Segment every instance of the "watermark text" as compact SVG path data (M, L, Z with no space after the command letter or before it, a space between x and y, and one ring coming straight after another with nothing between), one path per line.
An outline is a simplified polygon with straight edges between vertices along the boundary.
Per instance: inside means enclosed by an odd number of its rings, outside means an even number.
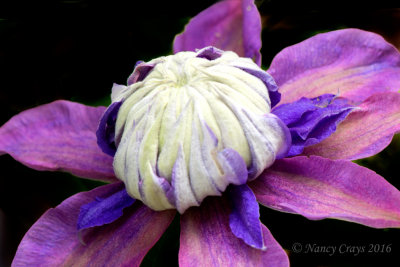
M363 244L347 244L347 243L331 245L312 243L303 243L295 242L292 246L292 250L294 253L313 254L325 254L331 256L341 254L345 254L350 255L357 256L361 254L378 254L376 253L384 254L388 254L392 252L392 244L377 243Z

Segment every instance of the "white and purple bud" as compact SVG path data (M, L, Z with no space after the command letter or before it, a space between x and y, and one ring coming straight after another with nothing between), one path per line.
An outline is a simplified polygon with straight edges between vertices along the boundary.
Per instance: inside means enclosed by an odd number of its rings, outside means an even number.
M272 165L275 159L282 157L287 153L291 140L290 134L285 124L277 117L270 113L272 107L279 99L276 85L271 77L248 58L242 58L233 52L224 52L211 46L195 52L181 52L174 55L158 58L146 63L139 63L128 81L128 86L115 85L112 94L112 104L106 112L100 124L98 133L99 143L105 153L114 154L114 169L116 176L124 182L128 193L154 210L162 210L175 208L181 213L191 206L199 206L205 197L221 195L229 184L239 185L257 177L262 171Z

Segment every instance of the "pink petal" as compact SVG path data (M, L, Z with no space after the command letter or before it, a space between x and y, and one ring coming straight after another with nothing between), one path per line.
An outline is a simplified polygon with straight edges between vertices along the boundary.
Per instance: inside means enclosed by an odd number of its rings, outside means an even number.
M263 224L262 227L264 242L266 247L265 251L259 250L246 245L242 240L233 235L229 226L229 203L221 197L207 198L202 204L200 208L191 208L182 215L181 220L181 229L179 259L179 263L180 267L191 266L289 266L288 258L285 252L273 237L267 228Z
M373 94L381 92L394 92L400 89L400 54L394 47L377 34L356 29L345 29L316 35L298 44L289 47L281 51L273 60L269 72L274 78L280 88L282 96L281 103L293 102L304 96L310 98L328 93L337 94L357 102L361 102Z
M99 187L91 191L77 194L69 198L55 208L47 211L32 227L26 234L20 244L13 262L13 266L101 266L105 265L112 266L138 266L147 252L159 239L174 217L175 211L155 212L138 202L125 210L124 216L111 224L100 227L91 228L83 231L82 237L84 244L80 241L76 225L80 207L89 202L98 195L103 195L119 184L112 184Z
M209 46L213 46L226 51L234 51L240 56L252 58L259 66L261 63L261 55L259 51L261 47L261 21L259 12L254 4L254 0L225 0L215 4L200 13L187 24L184 32L176 36L174 43L174 52L187 51L193 51Z
M320 143L309 147L305 149L304 154L309 155L319 155L326 158L337 159L344 159L353 160L368 157L376 154L390 144L394 134L400 132L400 94L396 93L381 93L372 96L366 100L360 105L358 110L354 110L338 127L337 131L331 136Z
M95 133L100 119L105 109L104 107L91 107L67 101L56 101L49 104L44 105L24 111L12 118L0 128L0 155L7 153L20 162L29 167L38 170L58 171L60 170L70 172L75 175L88 178L98 179L106 181L117 181L114 175L112 164L112 158L102 152L98 146Z
M332 160L314 156L308 157L300 156L276 161L272 168L268 169L250 185L260 203L271 208L286 212L301 214L311 220L317 220L327 218L335 218L358 223L377 228L400 227L400 192L383 178L372 171L346 160Z

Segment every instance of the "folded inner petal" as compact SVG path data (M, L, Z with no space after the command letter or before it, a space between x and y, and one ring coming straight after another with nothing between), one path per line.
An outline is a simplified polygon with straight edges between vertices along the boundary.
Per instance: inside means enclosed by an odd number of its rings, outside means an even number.
M138 61L135 66L135 70L134 71L129 77L127 83L129 85L142 81L154 67L156 65L154 64L149 64L142 61Z
M280 101L281 99L281 95L279 91L278 93L278 87L275 81L271 75L265 71L264 71L260 69L255 69L248 66L236 66L247 72L255 76L261 80L263 81L263 82L266 86L269 92L269 95L271 103L271 107L275 107Z
M262 233L261 224L259 220L260 215L259 210L259 205L251 189L245 184L243 185L231 185L228 189L229 198L231 205L231 213L229 219L229 224L233 234L237 237L242 239L245 243L257 249L266 250Z
M115 190L108 192L107 195L101 196L97 196L94 201L90 202L86 204L81 207L78 219L77 228L79 230L111 223L119 218L123 215L123 209L132 205L135 200L128 195L122 182L120 182L115 188Z
M273 167L269 168L256 180L249 184L260 203L268 207L281 211L300 214L310 219L315 220L327 218L334 218L358 223L377 228L400 227L400 192L383 178L374 172L349 161L343 160L331 160L316 156L307 157L303 156L289 158L276 161Z
M104 113L100 120L98 128L96 132L97 142L102 151L107 154L113 157L116 151L115 138L115 124L118 112L121 106L122 102L113 102L107 109Z
M341 98L331 94L326 94L316 98L310 99L304 97L295 102L281 105L275 108L272 113L276 115L286 124L290 131L292 139L292 145L288 153L288 156L294 156L302 153L305 147L316 144L327 138L335 132L338 124L343 121L346 117L355 107L349 103L347 99Z

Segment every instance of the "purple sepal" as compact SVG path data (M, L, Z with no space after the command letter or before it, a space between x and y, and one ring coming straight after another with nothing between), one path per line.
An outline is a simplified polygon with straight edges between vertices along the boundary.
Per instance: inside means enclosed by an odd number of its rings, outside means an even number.
M346 118L346 117L355 107L349 103L348 99L340 98L332 94L325 94L316 98L310 99L304 97L295 102L281 105L273 110L272 113L278 116L289 128L292 138L292 145L288 154L288 156L294 156L302 153L305 147L316 144L327 138L336 131L336 126Z
M127 81L127 84L128 86L140 81L142 81L151 71L154 68L155 64L152 64L146 63L142 61L138 61L135 65L134 71L133 72L129 77Z
M234 1L220 1L200 13L190 20L186 26L184 32L176 36L173 46L174 53L185 51L195 51L200 48L211 46L217 47L225 51L233 51L242 57L246 57L250 58L260 66L261 64L261 56L260 52L261 44L261 17L253 0L236 0Z
M228 191L231 207L231 212L229 218L229 223L232 233L237 237L243 240L244 242L252 247L263 250L266 250L260 221L259 220L260 215L259 210L259 206L255 196L251 189L245 184L243 185L233 185L229 186Z
M270 98L271 103L271 107L273 107L279 103L281 99L281 95L278 91L279 88L274 79L268 72L261 70L263 69L256 70L258 69L253 69L241 67L239 67L239 68L248 73L258 78L264 83L268 90Z
M220 57L223 53L223 51L217 48L212 46L207 46L209 47L206 47L197 51L197 57L201 58L205 58L209 60L214 60Z
M96 132L97 139L97 143L103 152L111 156L114 156L116 151L115 138L115 125L118 113L119 110L122 104L122 100L121 102L115 102L110 105L107 109L104 114L101 118L98 128Z
M123 209L130 206L134 203L135 199L131 198L127 193L122 182L120 186L116 187L114 192L110 195L102 197L96 197L94 201L87 204L81 206L79 215L78 219L77 228L79 231L88 228L96 226L101 226L105 224L108 224L116 220L123 215Z

